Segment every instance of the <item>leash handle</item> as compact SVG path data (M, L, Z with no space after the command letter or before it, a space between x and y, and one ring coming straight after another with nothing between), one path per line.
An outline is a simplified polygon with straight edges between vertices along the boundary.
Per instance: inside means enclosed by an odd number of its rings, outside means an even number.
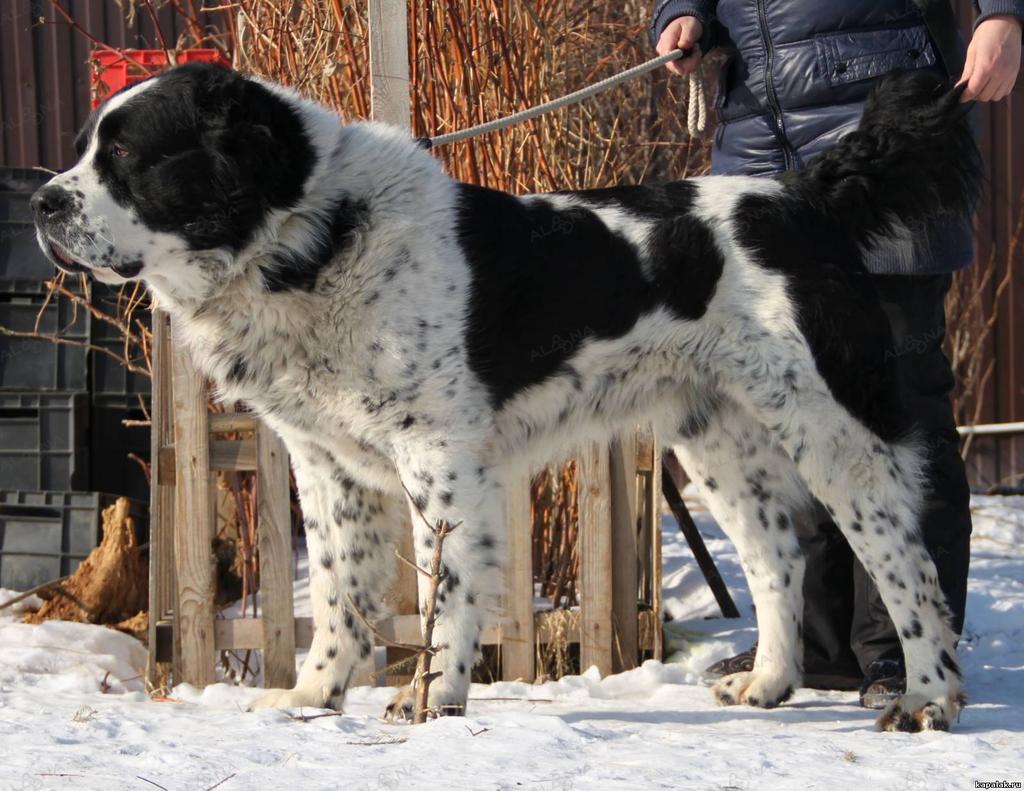
M693 51L692 49L677 49L649 60L615 75L561 97L512 114L508 116L480 124L461 130L432 137L417 138L417 143L428 150L503 129L522 122L580 102L603 91L658 68L670 62L690 56Z

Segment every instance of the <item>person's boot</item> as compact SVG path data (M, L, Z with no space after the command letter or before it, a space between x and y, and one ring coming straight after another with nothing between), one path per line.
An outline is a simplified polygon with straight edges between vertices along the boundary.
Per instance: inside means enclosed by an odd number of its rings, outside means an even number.
M863 681L860 688L860 705L865 708L881 710L898 698L906 691L906 671L902 659L879 659L870 663L865 670Z

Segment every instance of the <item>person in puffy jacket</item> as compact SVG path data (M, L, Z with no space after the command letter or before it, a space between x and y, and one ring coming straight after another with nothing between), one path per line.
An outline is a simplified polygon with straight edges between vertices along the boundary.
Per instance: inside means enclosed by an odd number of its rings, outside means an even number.
M978 15L965 58L961 46L939 46L940 34L956 39L952 23L942 32L924 22L925 5L949 0L788 0L659 0L654 9L651 38L660 54L683 48L693 53L666 66L680 76L693 72L711 47L727 51L716 104L718 123L712 149L712 174L767 175L801 168L857 126L865 99L881 76L897 70L934 69L965 82L964 100L999 101L1014 88L1020 69L1024 0L982 0L975 4ZM945 332L944 300L953 273L974 259L971 217L950 217L935 221L902 244L881 249L866 263L892 328L904 402L924 433L930 455L927 473L931 484L920 527L953 615L953 627L959 635L963 628L971 533L968 486L949 396L955 379L941 347ZM898 635L872 582L822 508L796 521L805 558L804 683L824 688L860 689L862 705L880 709L902 691L906 676ZM756 647L708 668L708 677L752 669Z

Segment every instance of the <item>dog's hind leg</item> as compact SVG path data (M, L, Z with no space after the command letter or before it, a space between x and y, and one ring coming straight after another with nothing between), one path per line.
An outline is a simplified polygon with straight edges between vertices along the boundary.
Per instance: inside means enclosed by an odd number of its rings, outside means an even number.
M385 615L382 601L394 567L393 547L406 505L403 499L365 488L350 478L347 471L319 452L305 458L293 452L293 460L305 522L314 628L313 642L293 690L269 690L252 708L311 706L340 709L355 668L372 654L374 638L364 621L371 623Z
M900 635L907 668L907 692L883 713L877 724L883 730L946 730L962 704L961 673L955 657L955 640L933 562L918 533L918 515L921 505L921 453L911 441L884 441L837 402L817 370L808 348L793 332L783 335L754 331L736 339L742 351L721 358L722 387L766 425L792 457L814 495L826 506L876 586Z
M713 516L737 548L753 596L758 626L758 647L753 671L733 674L717 682L712 693L721 705L744 703L771 709L788 698L801 681L803 600L802 585L804 562L789 515L808 502L809 494L792 461L772 441L765 427L732 401L719 401L711 413L688 417L667 430L675 432L674 449L684 468L698 486Z

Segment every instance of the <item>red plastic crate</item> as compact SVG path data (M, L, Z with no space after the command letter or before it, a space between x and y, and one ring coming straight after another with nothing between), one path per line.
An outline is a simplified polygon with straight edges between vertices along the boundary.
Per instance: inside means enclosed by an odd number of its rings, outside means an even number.
M106 98L127 86L135 84L167 68L169 64L165 50L143 49L126 49L124 50L97 50L92 53L91 59L94 65L91 76L92 94L92 105L94 109ZM177 53L177 65L196 62L216 63L229 67L230 63L220 51L215 49L193 49Z

